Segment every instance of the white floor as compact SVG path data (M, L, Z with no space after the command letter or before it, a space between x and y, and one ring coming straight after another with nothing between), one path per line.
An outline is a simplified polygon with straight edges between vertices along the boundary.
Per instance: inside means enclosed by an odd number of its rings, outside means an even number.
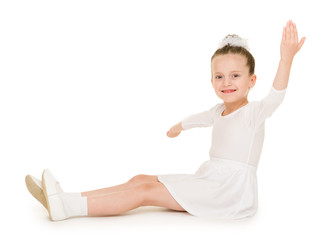
M11 216L15 224L9 225L5 232L10 233L14 236L21 236L22 231L29 236L33 236L33 239L43 239L45 235L50 239L56 239L60 238L65 239L72 237L80 239L98 238L103 239L128 239L132 238L157 239L172 239L183 238L194 239L213 238L238 239L241 237L253 237L253 239L262 239L263 236L266 239L273 239L280 234L274 231L276 227L283 230L284 235L293 235L290 227L274 226L264 226L265 220L260 214L250 219L238 221L222 221L210 219L206 219L194 217L186 213L180 213L174 212L160 208L150 207L144 207L130 212L121 216L97 218L75 218L60 222L52 222L48 219L47 212L39 206L27 199L22 217L15 216ZM17 232L17 226L21 229Z

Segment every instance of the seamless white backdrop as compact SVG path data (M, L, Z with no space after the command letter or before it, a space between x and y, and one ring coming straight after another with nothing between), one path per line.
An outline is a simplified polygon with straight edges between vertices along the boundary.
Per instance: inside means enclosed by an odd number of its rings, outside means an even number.
M326 62L326 20L323 1L314 0L309 2L289 1L140 1L12 1L0 1L0 97L1 225L1 235L16 237L23 235L39 239L66 239L70 237L87 238L120 239L138 237L164 239L190 238L265 239L308 237L321 240L326 237L325 220L327 212L326 181L326 86L325 68ZM235 33L249 40L251 50L256 59L257 84L250 94L250 100L259 100L268 93L277 69L282 28L289 19L293 19L298 27L299 35L308 37L305 45L294 61L287 95L283 103L266 125L266 138L258 172L259 186L259 212L253 219L234 222L195 218L187 214L170 212L160 208L142 208L121 216L106 218L79 218L53 223L48 220L47 213L29 194L24 183L25 174L31 174L40 177L44 168L50 168L66 191L82 191L122 183L137 174L193 173L203 161L207 160L210 143L210 129L196 129L184 132L176 139L168 139L165 134L171 126L190 114L205 110L220 102L210 86L210 59L221 39L227 34Z

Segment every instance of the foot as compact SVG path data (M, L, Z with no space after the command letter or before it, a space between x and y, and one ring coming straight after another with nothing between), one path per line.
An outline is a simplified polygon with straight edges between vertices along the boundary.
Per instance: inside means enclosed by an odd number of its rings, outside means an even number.
M30 175L27 175L25 178L26 187L33 197L36 199L47 209L47 205L45 197L43 193L42 184L42 182L38 179Z
M54 177L51 172L47 169L43 171L42 178L42 184L44 196L46 200L47 204L47 208L49 213L50 219L53 221L63 220L67 218L69 218L68 217L64 209L63 203L61 198L62 190L58 182Z

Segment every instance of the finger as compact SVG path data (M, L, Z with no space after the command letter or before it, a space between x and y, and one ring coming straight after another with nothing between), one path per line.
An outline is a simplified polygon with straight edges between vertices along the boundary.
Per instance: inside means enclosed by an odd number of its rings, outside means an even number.
M287 22L286 31L286 39L289 40L290 38L290 21Z
M286 27L283 28L282 41L284 41L285 43L286 39Z
M296 42L298 42L298 38L297 31L295 23L293 23L293 40Z
M283 31L283 41L285 42L287 39L288 23L287 21L287 24L284 26Z
M295 27L293 22L292 21L291 19L290 21L290 40L293 41L295 40Z
M290 27L290 36L291 40L293 40L294 42L295 38L295 27L293 22L291 20Z
M298 35L296 25L297 24L293 23L294 25L294 35L295 39L294 39L297 43L298 41Z
M302 47L306 39L306 37L303 37L300 41L297 48L297 51L299 51Z

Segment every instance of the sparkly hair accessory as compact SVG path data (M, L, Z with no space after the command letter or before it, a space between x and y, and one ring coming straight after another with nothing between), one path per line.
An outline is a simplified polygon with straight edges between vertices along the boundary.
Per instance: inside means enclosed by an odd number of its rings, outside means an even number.
M239 35L233 34L232 35L228 35L220 42L219 47L220 48L221 48L228 45L231 46L238 47L242 47L248 50L249 52L249 47L246 39L243 39L238 36Z

